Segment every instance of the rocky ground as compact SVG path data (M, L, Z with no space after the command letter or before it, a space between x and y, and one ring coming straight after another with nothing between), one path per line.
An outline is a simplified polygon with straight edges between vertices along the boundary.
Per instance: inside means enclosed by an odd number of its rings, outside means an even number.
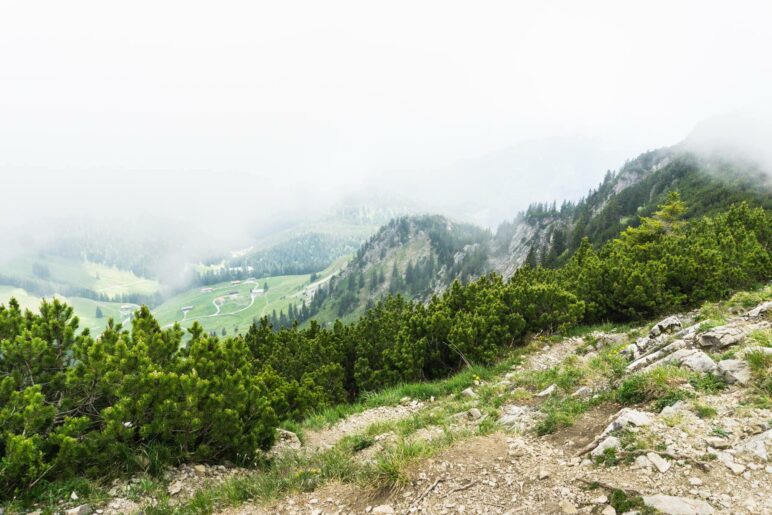
M308 492L294 493L270 502L252 502L221 510L222 514L281 513L291 514L404 513L521 513L525 514L576 513L757 514L772 513L772 465L768 463L772 434L772 415L768 394L758 383L768 378L772 349L772 302L765 302L751 309L737 310L710 321L698 312L667 318L651 327L622 332L606 332L536 343L537 350L507 372L442 399L402 400L398 405L378 407L349 417L328 428L304 432L302 441L291 432L282 432L273 456L291 453L310 455L339 447L348 437L361 436L364 443L353 451L352 461L380 470L404 453L398 479L391 481L326 481ZM195 466L172 470L165 484L170 497L182 506L204 483L208 487L256 472L235 468ZM151 500L123 495L132 490L132 481L116 483L100 513L131 513L153 504ZM637 402L622 403L628 389L646 397ZM410 451L420 445L423 455L411 460Z

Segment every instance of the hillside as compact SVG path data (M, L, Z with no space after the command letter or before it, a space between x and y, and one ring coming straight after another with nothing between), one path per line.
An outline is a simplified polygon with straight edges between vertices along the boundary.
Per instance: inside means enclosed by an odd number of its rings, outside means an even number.
M567 262L586 237L597 249L629 227L638 227L642 218L651 216L672 191L678 191L686 206L683 218L688 220L722 211L741 200L772 211L772 195L770 176L755 163L735 156L724 158L693 151L694 144L688 140L676 146L647 152L628 162L616 173L608 172L602 183L577 203L549 204L534 204L514 220L500 225L495 233L467 224L453 222L442 216L410 216L396 219L385 225L362 246L347 268L324 289L319 290L316 297L297 319L301 322L311 317L326 323L338 318L352 319L385 295L398 293L410 299L426 300L434 293L442 292L456 280L466 282L489 272L496 272L508 279L527 262L533 266L557 267Z
M760 291L739 293L725 302L705 304L698 310L672 315L654 323L583 328L572 335L537 336L493 366L470 368L449 379L395 386L354 405L336 406L280 430L278 443L264 455L271 460L256 469L235 466L187 465L167 469L162 477L141 474L103 486L75 486L57 506L87 513L99 508L107 515L146 512L159 514L218 513L226 515L325 513L430 513L621 514L636 510L642 514L757 514L772 511L769 457L772 435L769 421L772 333L772 289L768 286Z
M91 513L96 502L116 512L203 513L248 500L266 502L290 494L321 489L337 480L380 495L413 486L413 494L378 499L391 503L373 512L387 513L420 504L443 481L481 496L500 506L502 500L471 484L462 467L436 475L431 462L420 461L470 437L502 431L504 441L514 435L572 434L556 447L568 453L571 439L579 455L586 449L575 430L591 443L616 446L619 452L599 452L598 462L612 466L643 453L654 468L709 462L696 444L668 447L668 441L630 440L617 421L650 420L662 407L696 401L693 411L708 419L714 411L733 423L714 431L735 439L714 444L718 477L737 493L745 483L726 480L723 466L751 482L759 464L722 450L729 446L758 444L745 438L768 430L769 362L763 349L769 345L769 281L772 276L770 212L741 203L713 216L683 221L684 204L675 193L651 216L606 244L599 253L585 243L566 265L555 269L523 267L507 282L493 275L454 285L425 303L389 296L353 322L275 330L265 321L251 325L245 333L219 337L194 322L187 333L174 326L163 328L147 307L137 310L129 327L108 326L98 338L81 332L73 308L57 300L42 304L37 312L23 312L16 301L0 308L0 445L0 492L11 512L39 503L73 506L73 513ZM389 224L393 239L425 232L443 264L460 247L475 244L480 231L432 217L411 229L410 218ZM568 514L587 501L561 467L569 461L553 450L544 451L556 461L535 460L539 482L555 476L566 504L559 508ZM615 508L642 506L661 486L607 487ZM742 383L743 419L696 392L716 393L722 384ZM522 501L541 514L556 493L537 488ZM423 464L425 476L436 478L418 491L411 470ZM485 455L463 446L459 454L485 464ZM733 508L743 503L708 496L709 501ZM652 326L645 321L670 313L681 313ZM284 447L299 448L303 438L310 452L286 453ZM335 495L346 502L367 502L344 492ZM368 406L382 409L348 418ZM531 463L510 464L529 471ZM651 423L657 437L666 431ZM368 251L355 258L366 264ZM665 412L662 422L678 420ZM619 413L601 426L598 420ZM750 428L736 431L735 421ZM732 296L732 291L760 289ZM325 426L346 418L328 431Z
M743 201L772 210L772 185L770 172L757 162L728 152L718 154L698 144L699 138L692 136L679 145L648 152L627 163L616 173L608 172L602 183L577 203L565 202L561 204L533 204L513 222L502 224L497 231L489 268L508 277L526 262L553 267L565 262L580 245L582 238L587 237L596 247L613 238L626 228L638 226L642 217L650 216L670 191L678 190L687 207L684 217L690 219L720 211L735 203Z
M438 215L421 215L396 218L384 225L366 242L361 246L347 267L325 287L318 290L308 306L308 311L300 321L310 318L328 321L341 317L349 319L360 314L377 300L391 294L401 294L410 299L426 300L434 293L443 291L451 279L465 280L478 276L485 271L485 262L491 237L490 232L469 224L458 223Z

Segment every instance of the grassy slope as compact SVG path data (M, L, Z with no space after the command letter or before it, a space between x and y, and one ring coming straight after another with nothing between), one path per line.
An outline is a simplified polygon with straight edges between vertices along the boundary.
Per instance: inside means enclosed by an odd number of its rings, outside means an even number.
M285 314L290 303L300 306L303 299L303 292L310 284L310 274L271 277L253 282L243 282L239 285L234 286L227 282L211 285L213 292L202 292L203 287L198 287L179 294L164 303L153 311L161 325L167 325L179 321L183 327L190 327L195 319L208 331L216 331L219 335L224 328L230 334L237 327L242 333L254 319L269 314L274 310L278 313L283 310ZM349 257L347 256L336 261L325 270L317 274L321 280L334 273L344 266ZM254 302L250 307L250 290L257 286L262 287L265 281L269 287L267 293L256 297ZM184 321L181 307L194 306ZM216 312L215 299L222 299L219 316L213 316ZM237 292L238 296L234 298L229 297L229 292Z
M41 280L32 273L32 264L36 263L46 266L50 273L49 282L83 288L108 295L129 294L135 293L148 295L153 294L159 290L160 286L157 281L137 276L133 272L90 262L58 257L47 256L31 259L19 260L3 264L0 268L0 273L22 279Z
M56 296L73 307L80 320L80 327L89 329L92 334L100 334L110 317L118 321L123 321L120 311L121 303L105 302L100 302L85 298ZM44 298L30 294L24 289L7 286L0 286L0 305L7 305L11 298L15 298L23 309L37 310ZM102 310L103 318L95 318L97 305Z

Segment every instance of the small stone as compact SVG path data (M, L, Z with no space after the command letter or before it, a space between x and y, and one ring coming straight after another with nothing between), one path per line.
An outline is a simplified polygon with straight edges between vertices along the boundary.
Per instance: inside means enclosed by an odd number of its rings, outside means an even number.
M643 455L639 455L635 460L635 464L638 468L647 469L651 468L653 465L651 461L645 456Z
M719 461L732 471L735 475L739 475L743 473L747 468L743 465L735 462L733 456L727 452L717 452L716 455Z
M406 405L410 403L411 402L411 398L408 396L406 396L400 399L400 404L402 405Z
M602 510L601 515L617 515L617 513L614 507L612 506L607 506Z
M592 395L592 391L589 387L585 386L583 386L579 388L572 394L572 397L582 398L586 398Z
M540 469L538 473L538 478L539 480L543 480L549 478L550 476L550 472L544 469Z
M311 511L311 515L322 515L323 511L320 509L315 509Z
M470 387L465 389L461 392L462 397L463 396L469 398L477 398L478 396L474 390Z
M608 503L608 498L606 495L602 495L590 501L594 504L604 504Z
M658 469L660 473L664 473L668 471L672 464L657 454L653 452L649 452L646 456L651 463Z
M730 442L724 438L718 437L709 436L704 438L704 440L707 445L716 449L726 449L731 446Z
M372 509L371 513L385 515L394 514L395 512L392 506L388 505L380 505Z
M573 505L570 501L566 500L562 500L559 504L560 509L561 507L561 512L565 514L576 514L579 512L578 511L575 505Z
M201 477L205 476L206 472L206 468L204 465L198 464L193 467L194 471L197 476Z
M168 493L173 496L181 492L183 487L183 483L182 482L178 480L169 485L168 489Z
M536 397L544 397L548 396L552 394L556 391L557 387L554 383L537 394L536 393Z
M482 412L477 408L474 407L467 411L468 417L474 420L480 419L482 416Z
M688 480L689 484L693 486L700 486L704 483L703 482L700 478L694 477L690 477Z
M93 512L93 508L88 504L84 504L74 508L66 510L65 515L91 515Z

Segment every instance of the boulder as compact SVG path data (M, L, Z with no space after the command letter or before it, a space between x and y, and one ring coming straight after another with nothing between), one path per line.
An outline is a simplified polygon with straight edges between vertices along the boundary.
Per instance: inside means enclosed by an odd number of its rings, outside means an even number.
M701 347L715 350L719 350L738 343L742 341L745 336L744 331L736 327L726 326L722 326L711 330L701 335L698 342Z
M662 360L664 362L675 364L686 367L695 372L708 373L713 372L716 368L716 364L708 355L701 351L696 349L691 349L685 348L676 351Z
M749 318L756 318L760 317L764 315L772 314L772 301L767 301L757 306L748 313Z
M673 315L662 320L655 325L651 330L649 334L650 338L654 338L660 335L660 334L673 332L681 329L682 325L679 319Z
M644 504L667 515L712 515L715 511L709 504L702 500L664 495L643 496L643 500Z
M730 359L728 360L723 360L718 363L718 374L726 380L730 384L737 383L741 385L745 385L749 383L751 379L751 371L749 366L746 362L741 360Z
M595 457L603 455L607 449L617 449L622 445L619 439L613 436L609 436L600 442L597 447L591 451L591 455Z

